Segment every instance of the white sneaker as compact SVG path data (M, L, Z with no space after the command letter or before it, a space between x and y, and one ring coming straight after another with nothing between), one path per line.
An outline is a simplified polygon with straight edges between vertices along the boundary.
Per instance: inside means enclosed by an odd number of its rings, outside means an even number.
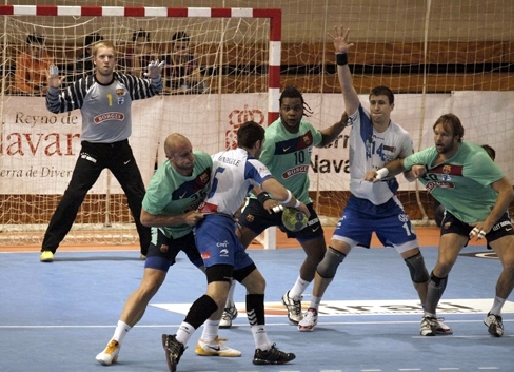
M438 322L436 318L429 316L425 316L421 319L420 330L420 335L425 336L435 336L436 332L436 329L438 325Z
M287 308L288 312L288 316L289 320L295 324L298 324L301 319L302 319L301 306L301 298L297 300L290 297L289 296L289 291L282 296L282 301L283 305Z
M489 333L494 336L497 337L502 337L504 334L504 328L502 318L500 315L495 315L490 313L489 312L487 316L484 320L484 323L488 328Z
M220 318L219 328L223 329L227 329L232 327L232 320L236 319L238 315L238 313L237 309L233 303L230 307L225 307L221 319Z
M209 356L232 357L238 357L242 354L240 351L233 349L223 344L222 341L227 341L228 339L224 338L220 338L217 336L215 340L209 341L205 341L200 338L196 346L195 351L196 354L202 356Z
M117 340L111 339L104 350L96 356L96 360L101 364L105 366L110 366L114 363L116 363L118 359L118 355L120 350L120 346Z
M436 334L453 334L453 330L448 326L445 323L445 318L437 318L437 321Z
M316 309L314 308L309 308L300 321L299 320L298 326L298 330L302 332L309 331L313 331L314 327L317 325L318 313Z

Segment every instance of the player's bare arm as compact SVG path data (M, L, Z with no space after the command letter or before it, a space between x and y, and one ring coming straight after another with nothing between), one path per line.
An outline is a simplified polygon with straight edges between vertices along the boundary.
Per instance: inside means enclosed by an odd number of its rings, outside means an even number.
M171 227L177 225L187 224L191 226L195 226L197 222L203 218L203 214L197 211L192 211L182 214L173 216L171 215L154 215L142 209L141 212L140 219L143 226L148 227L153 227L157 228L164 227Z
M382 168L378 170L373 170L366 173L364 179L371 182L377 182L386 177L392 177L406 171L404 164L404 159L395 159L387 164Z
M336 59L343 59L343 63L338 62L337 71L346 111L351 115L356 112L359 106L359 101L357 93L353 86L353 81L350 69L349 68L347 59L350 48L354 46L354 44L349 42L349 37L350 31L348 28L345 32L342 26L338 27L335 27L334 35L328 34L329 37L333 39L336 55Z
M342 131L346 128L349 119L348 115L345 110L341 116L341 119L330 127L326 129L320 130L321 136L322 134L322 139L320 143L317 147L322 147L328 145L337 139Z

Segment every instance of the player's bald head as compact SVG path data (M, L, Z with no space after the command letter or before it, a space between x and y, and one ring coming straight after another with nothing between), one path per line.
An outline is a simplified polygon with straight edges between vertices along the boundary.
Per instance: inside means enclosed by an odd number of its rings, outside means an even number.
M192 144L188 138L182 135L177 133L173 133L166 138L164 142L164 151L167 158L173 155L174 153L182 151L187 148L192 148Z

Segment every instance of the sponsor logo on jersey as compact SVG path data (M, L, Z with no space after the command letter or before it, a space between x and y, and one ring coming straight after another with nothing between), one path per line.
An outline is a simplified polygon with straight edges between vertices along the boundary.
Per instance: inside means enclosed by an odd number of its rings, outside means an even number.
M249 222L253 222L255 217L251 214L249 214L246 218L247 221Z
M383 145L383 150L385 151L394 152L392 153L396 152L396 146Z
M169 250L169 246L166 244L161 244L160 249L161 252L163 253L167 253Z
M124 120L124 114L115 112L110 112L112 113L107 113L99 115L98 115L94 118L94 122L97 124L99 124L105 121L111 120L115 120L120 121Z
M210 259L211 257L211 256L210 252L203 252L202 254L201 252L201 257L203 260Z
M446 181L431 181L426 184L426 188L429 193L432 193L434 189L439 188L450 189L454 189L455 187L454 183Z
M308 173L309 167L309 165L301 165L286 171L282 173L282 177L283 179L287 179L298 174L304 174Z

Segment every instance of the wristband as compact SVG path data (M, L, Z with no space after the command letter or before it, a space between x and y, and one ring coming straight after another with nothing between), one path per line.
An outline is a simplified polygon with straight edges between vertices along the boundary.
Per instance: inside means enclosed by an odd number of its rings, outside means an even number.
M389 170L386 168L381 168L380 170L376 171L376 176L374 177L378 180L379 180L385 177L389 174Z
M265 201L268 200L272 199L269 193L265 192L261 192L257 197L257 200L262 204L264 204Z
M285 204L286 204L291 201L291 200L293 196L290 190L287 190L288 194L288 198L286 200L280 201L280 203Z
M294 207L295 208L299 208L301 204L301 202L297 199L295 204Z
M336 62L337 66L343 66L348 65L348 53L337 53L336 56Z

